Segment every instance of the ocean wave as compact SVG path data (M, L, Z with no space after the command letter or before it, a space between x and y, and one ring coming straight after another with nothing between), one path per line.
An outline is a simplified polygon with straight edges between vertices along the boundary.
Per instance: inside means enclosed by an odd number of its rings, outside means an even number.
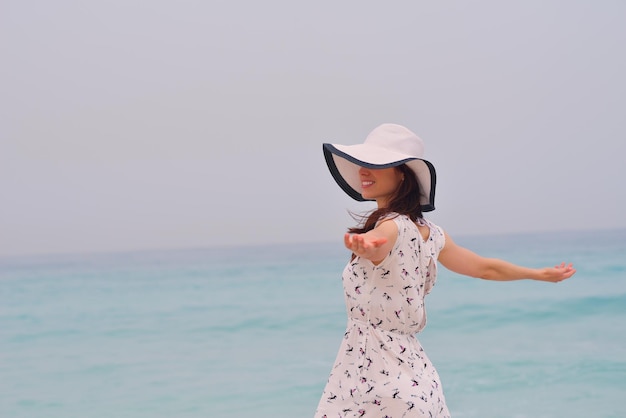
M579 318L597 316L623 317L626 321L626 294L616 294L618 295L591 296L561 300L537 300L506 304L463 304L453 308L444 309L436 312L431 311L431 316L435 316L439 322L443 322L447 327L454 326L473 326L477 327L490 326L506 326L516 322L571 322Z

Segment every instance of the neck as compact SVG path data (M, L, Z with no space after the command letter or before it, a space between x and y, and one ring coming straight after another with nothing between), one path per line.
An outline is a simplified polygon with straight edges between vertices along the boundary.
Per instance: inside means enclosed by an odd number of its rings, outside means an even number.
M388 207L388 203L389 203L387 199L382 199L382 198L376 200L378 210L379 209L383 209Z

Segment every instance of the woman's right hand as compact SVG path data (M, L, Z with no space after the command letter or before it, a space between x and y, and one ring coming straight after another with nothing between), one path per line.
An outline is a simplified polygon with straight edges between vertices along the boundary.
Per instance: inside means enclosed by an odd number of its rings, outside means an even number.
M352 234L346 233L344 236L344 243L346 247L356 255L361 257L370 259L377 251L377 249L387 242L387 238L383 237L370 237L365 234Z
M372 230L362 234L352 234L346 233L344 236L344 244L347 249L351 251L357 256L370 260L376 265L386 258L395 243L398 232L398 228L396 224L393 220L387 220L382 222Z

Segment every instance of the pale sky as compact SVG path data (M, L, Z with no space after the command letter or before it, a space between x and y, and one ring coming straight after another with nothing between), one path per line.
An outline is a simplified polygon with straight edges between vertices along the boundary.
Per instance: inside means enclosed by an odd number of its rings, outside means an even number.
M359 144L373 128L384 122L404 124L424 139L427 159L437 168L436 210L427 215L453 235L626 227L626 80L626 1L458 1L193 1L185 0L29 1L3 0L0 11L0 256L29 254L203 247L227 245L341 240L345 228L353 224L346 210L365 211L372 206L350 200L333 181L323 160L321 143Z

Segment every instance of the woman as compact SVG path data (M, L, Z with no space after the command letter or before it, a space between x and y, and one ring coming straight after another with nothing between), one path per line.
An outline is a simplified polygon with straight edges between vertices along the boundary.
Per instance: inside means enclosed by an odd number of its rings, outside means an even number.
M374 417L378 418L449 417L439 376L415 336L426 324L424 297L431 290L436 278L438 261L448 269L461 274L484 279L502 281L524 279L558 282L571 277L575 272L571 264L539 269L521 267L498 259L482 257L458 245L438 226L423 218L422 213L433 210L436 178L434 166L423 158L423 141L405 127L392 124L383 124L370 133L363 144L348 146L324 143L323 150L327 164L338 185L349 195L358 201L375 200L378 206L359 227L351 228L344 238L345 245L353 254L343 273L343 283L348 313L348 325L335 362L315 415L316 418Z

